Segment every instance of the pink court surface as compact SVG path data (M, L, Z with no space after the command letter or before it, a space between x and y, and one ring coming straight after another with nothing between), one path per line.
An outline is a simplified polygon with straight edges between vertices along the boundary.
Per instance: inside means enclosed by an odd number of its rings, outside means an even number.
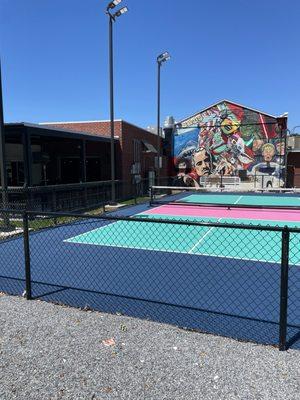
M202 217L214 219L246 219L249 223L249 220L262 221L295 222L300 222L300 210L292 210L271 208L265 209L243 208L232 208L228 209L227 207L209 207L178 205L171 204L169 205L163 205L143 213L143 214L150 215L172 216L177 217L189 217L200 218Z

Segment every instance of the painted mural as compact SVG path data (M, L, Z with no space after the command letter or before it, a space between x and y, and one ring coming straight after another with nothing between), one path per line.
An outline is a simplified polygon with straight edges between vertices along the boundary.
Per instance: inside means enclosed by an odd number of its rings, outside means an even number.
M282 128L278 126L277 119L229 102L222 102L180 123L175 131L173 144L174 154L174 165L177 172L172 185L181 186L202 186L208 177L219 176L235 176L246 181L256 182L261 186L267 186L278 187L283 185L284 179L284 142Z

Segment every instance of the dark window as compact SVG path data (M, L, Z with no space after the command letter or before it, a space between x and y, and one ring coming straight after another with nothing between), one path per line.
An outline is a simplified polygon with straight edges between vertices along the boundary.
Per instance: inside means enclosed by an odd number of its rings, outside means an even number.
M136 139L134 139L133 142L133 162L136 163L140 163L141 159L141 141Z

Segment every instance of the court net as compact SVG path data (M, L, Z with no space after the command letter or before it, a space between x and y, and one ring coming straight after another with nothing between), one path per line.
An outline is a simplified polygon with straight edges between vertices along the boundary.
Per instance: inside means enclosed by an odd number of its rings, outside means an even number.
M300 189L289 189L285 188L271 189L261 189L253 191L230 190L223 188L219 188L213 191L206 188L159 186L152 186L150 189L150 206L169 204L191 206L211 207L242 208L275 209L293 209L300 210Z

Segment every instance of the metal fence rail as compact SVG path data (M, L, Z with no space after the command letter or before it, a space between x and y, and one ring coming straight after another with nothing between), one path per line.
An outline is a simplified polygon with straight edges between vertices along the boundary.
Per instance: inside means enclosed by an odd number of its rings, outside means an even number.
M300 296L299 292L300 272L300 229L273 226L262 226L163 219L153 219L143 216L99 215L29 211L1 210L2 221L6 215L17 228L13 231L1 230L0 243L0 291L24 296L28 299L40 299L68 305L160 321L191 329L267 344L278 345L281 351L300 341Z
M69 211L76 212L101 207L106 204L111 200L111 181L99 181L93 182L27 187L8 187L3 194L2 205L0 208L8 209L27 209L47 212L49 211L54 212ZM234 176L224 176L218 175L214 176L202 177L199 182L202 189L215 189L251 191L256 190L275 190L280 188L279 184L267 185L258 183L254 180L249 178L246 183L241 180L241 184L236 184L238 177ZM121 202L131 200L136 204L143 201L149 196L149 188L156 184L155 180L149 179L144 179L128 181L115 180L116 201ZM175 177L160 177L160 185L165 186L171 186ZM261 176L261 181L265 182L267 179ZM209 182L215 182L211 186ZM235 182L234 186L231 182ZM287 190L282 188L279 190Z
M56 212L65 211L77 211L90 209L100 207L108 203L111 199L111 181L101 181L99 182L94 182L73 184L25 187L11 187L6 190L7 206L14 209L28 209L42 211L52 211ZM147 194L148 186L145 180L138 185L130 182L119 181L115 181L116 201L123 201L136 198Z

